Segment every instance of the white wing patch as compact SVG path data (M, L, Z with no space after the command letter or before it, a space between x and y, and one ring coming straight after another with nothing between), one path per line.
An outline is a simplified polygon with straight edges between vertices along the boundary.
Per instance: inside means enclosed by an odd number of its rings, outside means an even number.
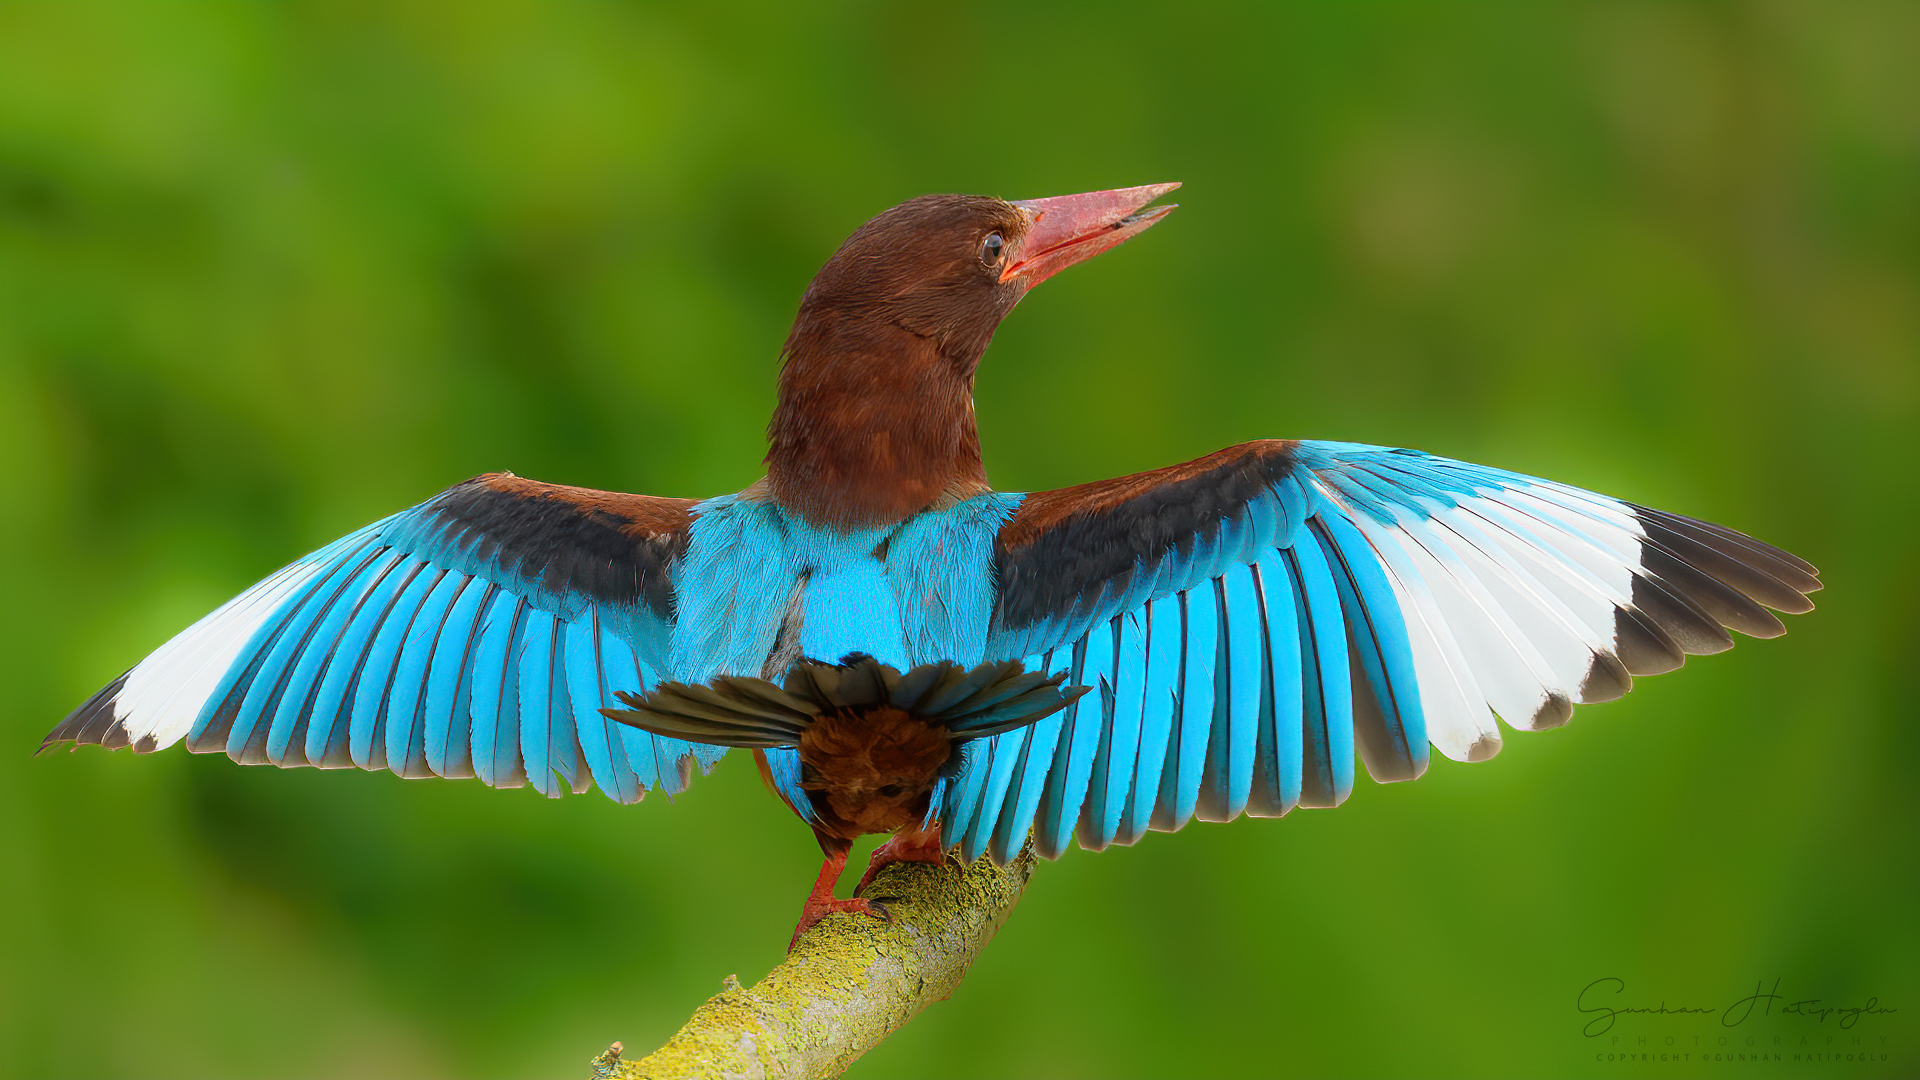
M114 704L114 715L137 748L145 750L165 748L187 736L202 710L255 632L294 592L328 569L338 549L361 538L358 532L287 567L251 587L183 631L129 671Z
M1595 665L1614 666L1616 610L1630 605L1643 532L1629 509L1600 497L1565 493L1544 486L1511 488L1461 499L1455 507L1432 507L1428 517L1396 507L1396 527L1389 528L1356 513L1357 523L1388 567L1409 633L1432 745L1454 760L1480 760L1498 751L1499 737L1492 715L1521 731L1564 723L1574 702L1618 696L1617 691L1583 691Z

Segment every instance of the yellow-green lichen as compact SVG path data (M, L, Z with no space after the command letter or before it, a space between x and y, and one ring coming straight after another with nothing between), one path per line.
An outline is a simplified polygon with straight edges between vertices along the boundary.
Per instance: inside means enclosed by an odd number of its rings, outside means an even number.
M736 982L701 1006L684 1026L656 1053L637 1061L608 1060L613 1076L657 1080L796 1078L833 1078L931 1002L946 999L959 984L975 956L1002 924L1025 887L1034 862L1029 850L1003 868L982 859L967 867L902 863L883 869L866 893L885 902L889 918L844 913L825 918L799 940L786 960L752 988L740 989Z

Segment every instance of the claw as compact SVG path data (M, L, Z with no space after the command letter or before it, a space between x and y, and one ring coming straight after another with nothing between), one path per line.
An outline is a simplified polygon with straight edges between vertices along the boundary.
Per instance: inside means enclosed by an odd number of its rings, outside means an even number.
M800 937L828 915L838 913L868 913L890 922L891 917L885 906L860 897L843 900L834 897L834 890L847 862L847 852L843 849L827 856L813 890L805 901L801 915L789 943L790 953Z
M944 863L948 855L940 845L938 831L926 833L894 836L876 849L865 872L856 887L853 899L841 900L834 896L835 887L846 866L847 852L844 847L827 855L813 890L806 899L800 918L789 944L789 953L802 935L830 914L862 912L891 923L893 917L886 901L860 896L882 868L897 862Z
M938 832L931 832L914 836L896 835L877 847L871 857L869 865L853 891L856 896L860 896L882 868L897 862L921 862L939 865L946 861L946 851L940 845Z
M802 913L801 917L789 942L789 953L794 948L801 936L830 914L843 913L868 913L889 921L891 917L884 906L862 898L855 898L846 900L834 899L819 901L810 898Z

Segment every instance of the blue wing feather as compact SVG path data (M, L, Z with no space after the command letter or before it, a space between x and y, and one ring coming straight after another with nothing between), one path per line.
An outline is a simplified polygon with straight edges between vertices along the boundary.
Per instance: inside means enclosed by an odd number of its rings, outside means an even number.
M1353 779L1352 702L1347 635L1339 599L1327 561L1317 544L1300 543L1279 553L1286 564L1301 627L1303 720L1301 752L1301 805L1312 807L1338 805L1350 793Z
M1265 552L1250 568L1261 631L1262 684L1254 778L1249 812L1257 816L1281 816L1298 806L1301 796L1306 687L1301 622L1293 570L1278 550Z
M335 704L339 712L323 743L325 754L321 764L369 768L375 724L406 622L409 597L414 606L433 577L425 560L407 559L379 583L379 589L356 614L343 641L346 651L337 654L322 686L323 704Z
M286 640L290 622L301 621L320 589L311 581L290 594L279 617L268 619L255 631L241 654L248 659L235 665L222 680L190 737L195 748L225 750L243 759L248 739L286 666L286 652L279 647ZM242 727L236 739L235 726Z
M801 784L801 764L798 751L792 748L778 747L764 751L768 767L768 773L781 797L806 821L812 824L816 819L810 799Z
M399 558L388 549L376 547L364 553L327 612L313 627L309 647L301 652L269 724L266 757L274 765L307 765L307 734L312 708L332 655L354 614L358 611L366 592Z
M947 805L941 816L942 841L945 846L965 843L976 817L980 814L984 791L995 762L996 739L989 738L965 743L960 747L961 763L953 780L947 788Z
M471 699L471 742L476 777L494 787L518 786L526 781L518 750L520 715L518 660L521 649L522 629L529 609L524 598L502 593L492 602L476 653L474 683Z
M555 698L564 688L554 677L559 659L558 631L561 624L549 612L533 611L528 614L523 632L525 643L518 667L521 712L520 749L528 784L549 797L560 797L562 785L555 778L556 763L552 754L552 733L558 719Z
M364 769L384 769L387 764L384 724L396 676L399 656L421 606L446 574L422 562L394 597L370 641L358 676L352 709L349 715L350 749L354 765Z
M1031 829L1060 747L1067 716L1064 710L1044 718L1032 726L1006 798L1007 805L993 834L988 853L998 862L1004 863L1018 853L1022 842ZM1070 673L1073 665L1070 651L1064 650L1035 658L1029 668L1052 673Z
M613 723L597 711L601 708L615 705L604 681L609 658L605 653L596 611L586 617L568 624L565 630L566 678L578 743L588 770L602 792L619 803L633 802L639 798L639 786L627 765L624 749L608 726Z
M395 595L424 564L395 551L376 564L377 571L346 621L321 676L309 716L305 752L308 761L323 768L350 767L350 714L365 653Z
M1131 612L1115 617L1110 623L1110 641L1093 640L1096 647L1104 645L1112 650L1112 681L1098 689L1104 700L1102 737L1096 752L1087 806L1082 816L1079 840L1082 847L1098 851L1113 843L1120 828L1133 777L1139 742L1144 701L1145 651L1140 616Z
M1161 779L1170 756L1177 701L1177 683L1181 673L1185 638L1179 593L1157 599L1146 606L1144 626L1145 669L1141 691L1139 744L1135 756L1134 775L1121 830L1116 837L1116 843L1133 844L1148 830L1161 792Z
M473 579L449 570L436 582L413 617L396 661L394 678L386 706L384 722L387 760L391 769L402 776L417 777L433 775L426 763L425 735L421 729L422 709L429 690L430 666L446 624L459 597ZM458 679L457 667L448 672L449 679Z
M1094 692L1082 695L1062 713L1063 729L1037 810L1038 820L1035 829L1035 850L1052 859L1065 851L1086 796L1094 759L1104 730L1105 694ZM1084 637L1071 646L1068 685L1098 686L1110 683L1110 651L1091 647Z
M1258 741L1265 653L1263 629L1254 597L1251 568L1236 565L1214 580L1217 632L1214 708L1205 777L1196 811L1204 820L1230 821L1246 809L1252 786L1254 756Z
M985 779L974 801L974 810L962 842L962 856L969 860L978 857L986 852L1005 805L1008 789L1025 755L1029 732L1026 727L979 740L987 744Z
M249 764L273 760L272 726L290 690L304 697L304 686L295 686L306 651L316 631L322 627L370 556L363 551L370 540L363 540L287 605L287 613L272 624L273 644L260 646L261 663L247 683L237 681L229 692L237 697L244 692L228 731L225 750L236 759ZM261 635L269 633L268 627L262 626Z
M449 613L432 655L427 694L421 711L426 765L434 774L448 778L473 776L469 721L474 679L474 663L487 612L500 591L497 585L470 577Z
M1178 594L1181 614L1182 667L1176 692L1175 729L1152 826L1159 831L1176 831L1193 818L1197 808L1215 731L1215 705L1219 636L1215 590L1203 587ZM1220 725L1220 743L1224 743L1225 725Z
M1407 629L1393 590L1380 561L1355 526L1336 512L1317 515L1312 526L1323 553L1328 559L1365 678L1381 715L1385 743L1367 754L1371 773L1380 781L1413 779L1424 773L1428 763L1428 740L1418 692Z
M641 793L659 784L671 794L679 789L672 784L678 777L665 768L661 753L661 743L666 741L643 730L624 724L613 724L610 729L619 745L619 753L634 774L637 787ZM640 659L638 652L609 631L603 629L603 653L612 658L608 665L609 688L638 695L646 693L656 680Z

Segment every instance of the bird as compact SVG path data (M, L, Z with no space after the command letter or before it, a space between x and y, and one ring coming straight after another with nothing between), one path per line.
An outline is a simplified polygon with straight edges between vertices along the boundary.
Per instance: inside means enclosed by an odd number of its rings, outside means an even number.
M1538 731L1567 723L1574 705L1619 699L1635 680L1732 647L1732 633L1774 638L1822 585L1812 563L1730 528L1532 476L1402 448L1306 439L1255 440L1153 471L1033 493L996 491L986 480L971 394L976 371L1000 322L1040 282L1138 236L1173 212L1165 183L1025 200L930 194L897 205L858 227L810 282L783 347L763 477L743 490L699 501L601 491L493 473L470 479L294 561L169 640L64 718L42 742L225 753L238 763L389 770L404 777L466 777L555 796L595 787L622 804L681 791L732 748L751 748L766 786L813 831L825 857L792 939L832 913L887 913L861 895L877 870L896 861L993 860L1131 845L1149 832L1341 804L1361 768L1381 783L1420 777L1434 752L1467 763L1494 757L1507 730ZM852 899L835 898L853 838L886 833Z

